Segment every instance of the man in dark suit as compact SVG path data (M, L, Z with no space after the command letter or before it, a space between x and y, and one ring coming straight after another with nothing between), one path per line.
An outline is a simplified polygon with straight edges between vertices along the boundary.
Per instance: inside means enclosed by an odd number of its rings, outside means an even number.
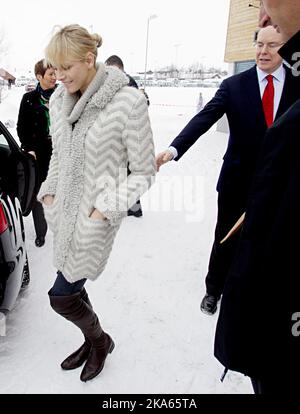
M299 351L300 347L300 273L299 269L300 197L300 98L287 112L280 117L267 132L262 147L247 204L245 218L235 256L225 282L215 339L215 357L228 369L238 371L250 377L255 393L280 395L289 394L288 399L298 396L300 387L299 375L300 371ZM295 79L299 79L300 11L300 0L262 0L265 8L261 10L260 25L274 24L281 33L285 44L279 51L280 55L293 66Z
M217 308L217 303L222 293L226 276L234 255L238 235L233 235L224 245L220 242L245 210L248 193L261 143L268 126L291 106L299 96L300 86L300 80L292 76L290 70L282 66L282 60L277 52L282 44L282 37L273 27L269 26L259 31L256 44L256 66L244 72L225 79L214 97L187 125L173 141L168 149L157 156L157 168L171 159L178 161L187 150L219 119L226 113L228 119L230 131L229 140L217 186L218 196L218 212L214 243L212 248L206 280L206 294L201 303L201 310L208 314L214 314ZM272 75L269 84L268 75Z

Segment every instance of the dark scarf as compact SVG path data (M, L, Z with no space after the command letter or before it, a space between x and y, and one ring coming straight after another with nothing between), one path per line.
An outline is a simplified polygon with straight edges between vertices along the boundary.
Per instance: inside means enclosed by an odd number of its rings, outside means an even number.
M50 98L52 94L55 90L57 85L56 84L55 88L44 90L41 86L39 82L36 88L37 91L41 96L44 101L48 103Z
M40 102L42 106L43 110L44 109L47 122L47 134L49 134L50 128L49 105L49 100L52 94L55 90L57 85L55 85L55 87L51 89L44 90L41 86L39 82L36 88L36 89L40 96Z

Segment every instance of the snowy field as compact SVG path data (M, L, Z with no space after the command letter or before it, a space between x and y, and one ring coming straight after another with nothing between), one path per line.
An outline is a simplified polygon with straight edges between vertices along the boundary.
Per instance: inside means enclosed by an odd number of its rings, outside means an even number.
M110 333L116 344L114 352L107 359L103 372L93 381L82 383L79 378L81 369L65 372L60 368L60 362L82 343L82 336L77 328L53 312L49 305L47 293L53 282L56 274L52 262L52 236L48 232L45 246L37 249L34 244L35 235L31 215L25 219L28 252L31 271L31 284L20 296L15 308L7 317L7 335L0 338L0 393L95 393L104 394L115 393L226 394L253 393L249 379L238 373L229 372L222 384L219 379L224 369L213 356L213 343L217 314L213 316L204 315L199 309L200 301L205 292L204 280L206 273L216 217L216 194L215 187L227 141L227 134L216 132L215 125L178 163L172 162L162 167L152 188L142 199L144 214L143 218L126 217L119 232L106 270L98 280L86 284L93 305L105 330ZM149 88L147 90L151 103L149 109L157 152L163 151L195 113L198 95L202 90L205 103L214 95L216 89L186 88ZM5 91L6 97L0 105L0 119L4 122L9 119L16 121L20 100L24 91L23 87Z

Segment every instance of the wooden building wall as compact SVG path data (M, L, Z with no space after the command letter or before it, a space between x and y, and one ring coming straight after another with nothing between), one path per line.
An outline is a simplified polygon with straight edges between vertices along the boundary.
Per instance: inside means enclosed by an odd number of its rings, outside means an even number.
M255 51L253 46L254 38L254 34L258 27L258 21L259 9L254 7L249 7L249 2L255 6L259 6L259 1L253 0L231 0L230 6L225 54L224 60L228 63L246 61L254 59L255 55Z

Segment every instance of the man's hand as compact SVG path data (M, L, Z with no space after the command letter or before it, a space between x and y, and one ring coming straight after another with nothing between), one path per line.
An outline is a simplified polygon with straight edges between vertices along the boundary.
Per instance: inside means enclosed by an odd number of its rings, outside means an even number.
M54 200L54 196L50 195L45 195L42 200L43 204L48 205L46 206L51 206L53 204Z
M32 155L36 160L36 155L35 151L28 151L28 154Z
M107 220L107 219L101 212L96 209L94 209L90 215L89 218L96 220Z
M160 166L172 160L173 159L173 155L171 151L170 150L166 150L160 153L156 156L156 163L157 171L159 171Z

